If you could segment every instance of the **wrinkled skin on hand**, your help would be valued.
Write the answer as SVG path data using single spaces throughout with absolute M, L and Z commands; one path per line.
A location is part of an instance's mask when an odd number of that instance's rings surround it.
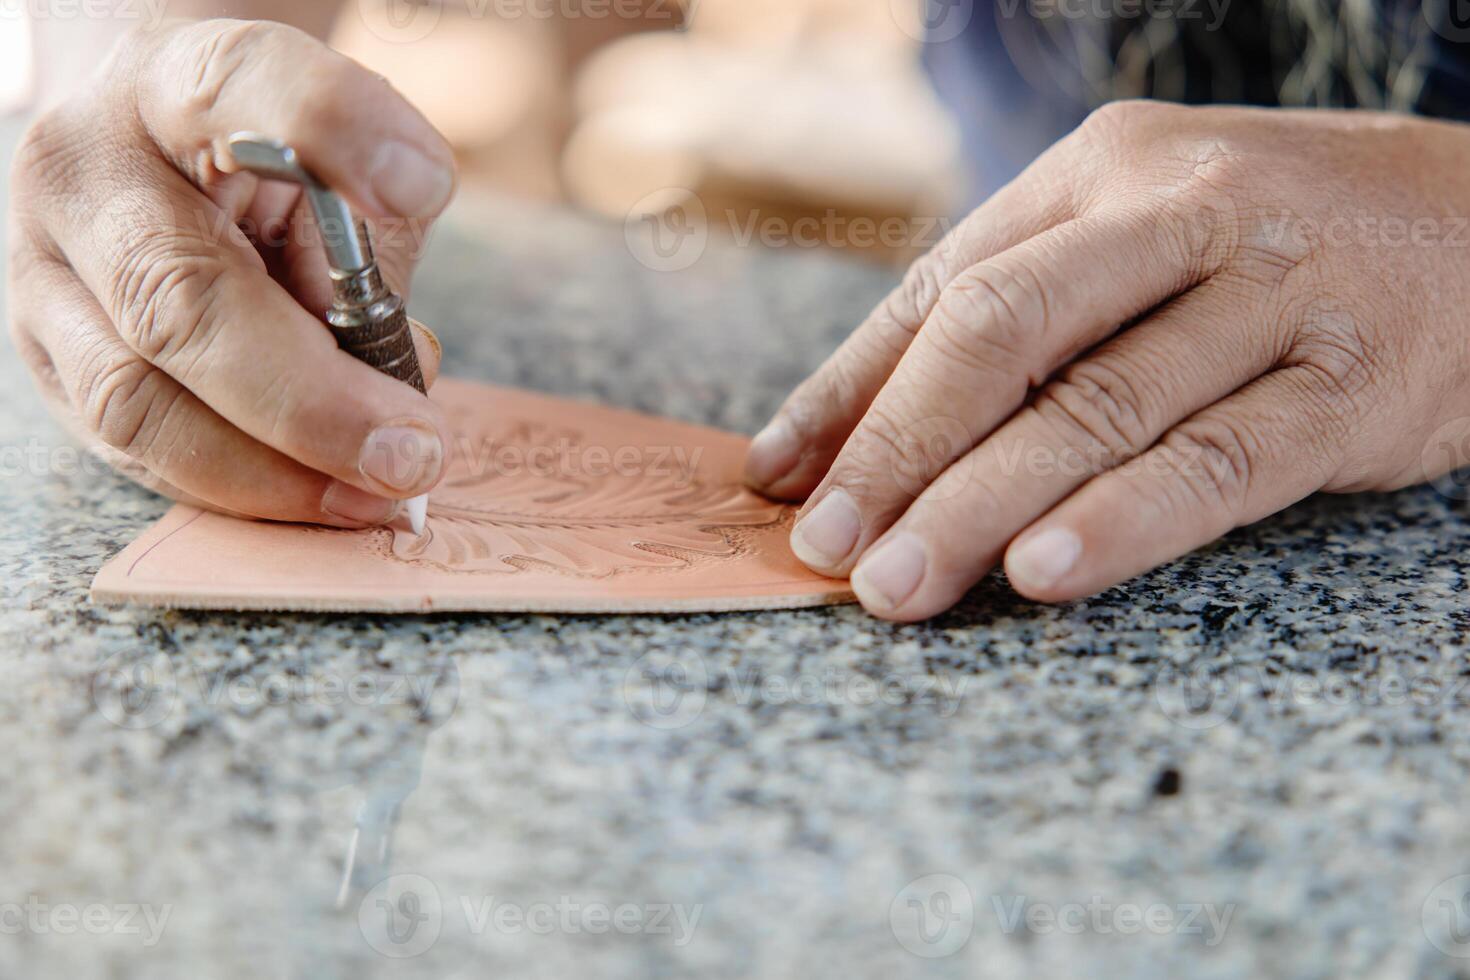
M 806 500 L 791 540 L 808 566 L 831 575 L 849 575 L 866 609 L 887 619 L 917 620 L 944 611 L 1000 562 L 1019 592 L 1040 601 L 1066 601 L 1115 585 L 1318 491 L 1390 490 L 1423 481 L 1467 462 L 1461 448 L 1470 437 L 1470 183 L 1470 131 L 1459 125 L 1371 113 L 1187 107 L 1129 101 L 1106 106 L 954 229 L 788 401 L 753 446 L 746 469 L 750 483 L 773 496 Z
M 331 297 L 319 233 L 298 189 L 236 172 L 226 148 L 229 134 L 248 129 L 288 141 L 325 183 L 341 192 L 374 224 L 384 275 L 402 292 L 431 221 L 453 194 L 454 172 L 450 148 L 428 123 L 380 78 L 300 31 L 273 23 L 218 20 L 170 23 L 128 35 L 82 92 L 36 121 L 17 152 L 11 187 L 9 292 L 12 337 L 54 413 L 93 448 L 141 482 L 179 499 L 237 515 L 357 527 L 389 521 L 402 499 L 429 490 L 443 472 L 443 418 L 424 395 L 340 352 L 320 317 Z M 431 334 L 419 329 L 416 340 L 427 379 L 435 376 L 439 354 Z

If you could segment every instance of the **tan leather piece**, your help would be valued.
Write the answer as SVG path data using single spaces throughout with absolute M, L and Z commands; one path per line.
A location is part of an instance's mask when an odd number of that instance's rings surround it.
M 358 531 L 241 520 L 179 504 L 104 566 L 92 583 L 94 601 L 180 608 L 403 612 L 446 611 L 529 611 L 594 613 L 681 612 L 800 607 L 853 601 L 847 583 L 814 575 L 794 558 L 787 543 L 793 508 L 762 499 L 740 484 L 746 437 L 703 427 L 522 391 L 444 379 L 433 390 L 455 430 L 448 475 L 432 495 L 425 535 L 415 537 L 402 520 L 393 527 Z

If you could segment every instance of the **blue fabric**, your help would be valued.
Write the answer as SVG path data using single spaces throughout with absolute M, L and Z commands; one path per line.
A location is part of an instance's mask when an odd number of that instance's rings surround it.
M 1045 45 L 1046 32 L 1029 16 L 1033 4 L 1082 3 L 1092 10 L 1099 0 L 925 0 L 930 39 L 924 44 L 924 60 L 940 94 L 959 120 L 970 170 L 969 204 L 976 204 L 1021 171 L 1035 156 L 1081 121 L 1092 107 L 1078 82 L 1078 70 Z M 1175 46 L 1155 58 L 1167 65 L 1165 78 L 1149 73 L 1139 94 L 1187 102 L 1280 105 L 1285 80 L 1308 37 L 1283 9 L 1264 0 L 1150 0 L 1170 4 L 1178 22 Z M 1390 97 L 1386 66 L 1371 67 L 1351 78 L 1341 71 L 1330 72 L 1307 99 L 1292 104 L 1322 107 L 1389 107 L 1430 116 L 1470 121 L 1470 6 L 1455 0 L 1378 0 L 1373 14 L 1384 50 L 1419 53 L 1425 81 L 1407 96 Z M 1139 28 L 1139 16 L 1070 25 L 1091 32 L 1100 45 L 1116 52 L 1126 34 Z M 1109 10 L 1124 4 L 1137 11 L 1142 0 L 1105 0 Z M 1194 16 L 1177 17 L 1184 4 Z M 1025 71 L 1016 66 L 1020 53 Z
M 962 33 L 946 40 L 931 40 L 923 46 L 926 65 L 941 96 L 960 122 L 969 177 L 967 211 L 1022 171 L 1041 152 L 1074 127 L 1085 115 L 1085 108 L 1065 100 L 1059 93 L 1041 90 L 1021 75 L 996 29 L 992 9 L 987 5 L 968 9 L 971 16 Z M 952 0 L 951 16 L 964 16 L 963 0 Z

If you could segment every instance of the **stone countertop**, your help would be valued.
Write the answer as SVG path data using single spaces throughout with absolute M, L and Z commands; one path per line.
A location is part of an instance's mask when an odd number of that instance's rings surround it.
M 1469 969 L 1460 875 L 1470 871 L 1470 684 L 1466 684 L 1466 508 L 1430 490 L 1313 500 L 1126 586 L 1064 607 L 1033 606 L 991 580 L 947 616 L 897 627 L 850 608 L 753 614 L 635 617 L 239 615 L 94 608 L 86 591 L 98 566 L 165 510 L 165 502 L 71 457 L 12 356 L 0 368 L 0 583 L 0 732 L 14 760 L 0 793 L 0 975 L 17 977 L 734 976 L 1449 976 Z M 466 205 L 437 235 L 412 308 L 441 332 L 450 371 L 752 432 L 895 279 L 892 272 L 820 253 L 777 254 L 713 244 L 688 271 L 655 273 L 633 260 L 620 228 L 518 203 Z M 356 825 L 358 880 L 334 906 Z

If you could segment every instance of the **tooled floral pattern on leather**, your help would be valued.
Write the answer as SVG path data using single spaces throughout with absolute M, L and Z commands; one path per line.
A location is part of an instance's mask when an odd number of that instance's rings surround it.
M 699 474 L 697 450 L 645 451 L 635 467 L 610 466 L 592 476 L 559 462 L 541 466 L 526 464 L 533 447 L 555 447 L 558 459 L 587 458 L 588 442 L 578 431 L 518 422 L 505 425 L 496 436 L 477 445 L 461 436 L 457 441 L 449 475 L 432 493 L 425 532 L 420 536 L 395 526 L 389 550 L 396 559 L 462 573 L 513 573 L 532 566 L 582 577 L 601 577 L 634 570 L 673 569 L 701 561 L 731 559 L 743 553 L 746 530 L 779 524 L 790 509 L 760 497 L 736 482 L 711 482 Z M 504 466 L 505 453 L 524 465 Z M 479 427 L 459 419 L 461 432 Z

